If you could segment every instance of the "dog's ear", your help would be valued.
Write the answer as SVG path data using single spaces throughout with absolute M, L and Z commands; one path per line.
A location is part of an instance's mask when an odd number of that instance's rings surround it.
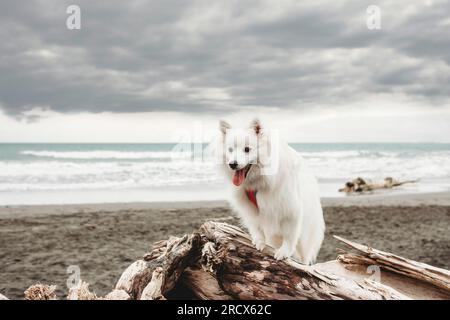
M 256 135 L 259 135 L 261 133 L 262 129 L 261 121 L 259 119 L 255 118 L 251 123 L 251 128 L 255 131 Z
M 220 120 L 219 122 L 219 126 L 220 130 L 223 134 L 224 135 L 227 133 L 225 132 L 231 128 L 231 125 L 225 121 L 224 120 Z

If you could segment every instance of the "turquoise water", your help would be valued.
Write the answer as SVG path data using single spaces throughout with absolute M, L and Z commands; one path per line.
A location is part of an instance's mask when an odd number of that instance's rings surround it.
M 189 145 L 177 146 L 173 144 L 0 144 L 0 204 L 53 203 L 62 203 L 144 201 L 213 200 L 222 198 L 225 182 L 218 176 L 216 166 L 204 151 L 207 145 Z M 407 192 L 449 191 L 450 171 L 450 144 L 365 144 L 361 143 L 353 144 L 323 143 L 321 144 L 291 144 L 295 149 L 301 153 L 317 176 L 324 196 L 338 196 L 336 189 L 349 179 L 359 176 L 374 180 L 380 180 L 387 176 L 392 176 L 399 179 L 422 179 L 420 184 L 403 188 Z

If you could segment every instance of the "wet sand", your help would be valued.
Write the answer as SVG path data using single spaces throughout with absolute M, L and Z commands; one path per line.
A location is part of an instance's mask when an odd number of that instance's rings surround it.
M 0 292 L 10 298 L 23 298 L 23 292 L 28 286 L 37 282 L 57 285 L 59 297 L 66 293 L 67 268 L 71 265 L 79 265 L 82 279 L 88 282 L 97 294 L 102 295 L 110 291 L 124 269 L 150 249 L 153 242 L 167 237 L 191 232 L 208 220 L 218 220 L 239 225 L 225 202 L 197 202 L 193 203 L 145 203 L 125 204 L 0 207 Z M 324 211 L 327 228 L 326 237 L 318 258 L 319 262 L 335 259 L 338 245 L 331 235 L 337 235 L 384 250 L 450 270 L 450 195 L 446 193 L 425 196 L 373 197 L 361 197 L 338 199 L 323 199 Z

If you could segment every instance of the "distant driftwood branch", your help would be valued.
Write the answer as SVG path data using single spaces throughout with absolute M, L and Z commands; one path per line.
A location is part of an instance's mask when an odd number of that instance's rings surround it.
M 113 291 L 104 297 L 98 297 L 90 291 L 88 283 L 82 282 L 70 289 L 67 299 L 92 300 L 107 299 L 118 300 L 139 299 L 144 300 L 182 298 L 213 299 L 340 299 L 450 299 L 450 274 L 448 270 L 438 268 L 375 249 L 339 237 L 335 238 L 348 247 L 350 251 L 344 251 L 333 261 L 307 266 L 290 259 L 278 261 L 273 258 L 273 250 L 268 248 L 261 252 L 254 248 L 248 235 L 238 227 L 226 223 L 206 222 L 197 232 L 181 237 L 174 237 L 155 243 L 153 249 L 140 260 L 134 262 L 123 272 Z M 54 287 L 38 284 L 27 289 L 25 293 L 26 299 L 55 299 Z
M 371 183 L 367 181 L 360 177 L 359 177 L 351 181 L 346 182 L 344 187 L 338 190 L 340 192 L 353 193 L 360 193 L 369 192 L 380 189 L 390 189 L 406 184 L 411 183 L 415 183 L 419 181 L 418 179 L 414 180 L 399 181 L 394 179 L 391 177 L 386 177 L 382 183 Z

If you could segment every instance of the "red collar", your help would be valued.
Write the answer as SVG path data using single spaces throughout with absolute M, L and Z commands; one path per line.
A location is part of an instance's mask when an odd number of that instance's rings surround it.
M 250 189 L 246 189 L 245 192 L 247 196 L 247 197 L 250 201 L 251 202 L 258 208 L 258 205 L 256 197 L 257 191 L 255 190 Z

